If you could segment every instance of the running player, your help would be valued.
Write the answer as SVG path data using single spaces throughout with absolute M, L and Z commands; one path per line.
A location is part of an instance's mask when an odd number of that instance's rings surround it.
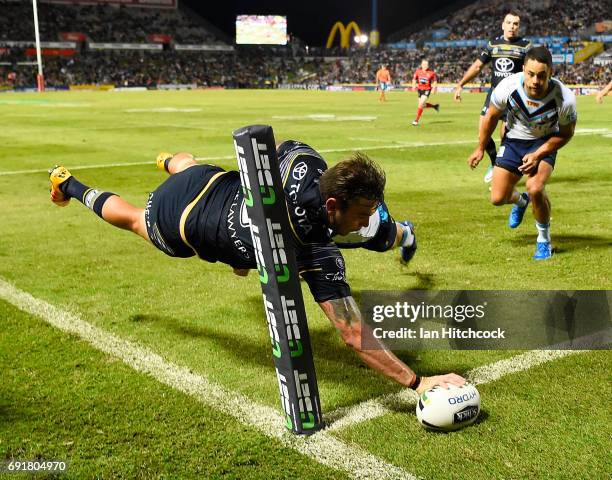
M 295 141 L 286 141 L 279 146 L 278 155 L 299 269 L 313 296 L 344 340 L 366 364 L 395 381 L 420 393 L 436 385 L 462 385 L 466 380 L 455 374 L 420 377 L 391 352 L 384 350 L 366 350 L 361 348 L 361 315 L 347 283 L 343 256 L 332 240 L 334 234 L 345 236 L 370 225 L 372 217 L 380 216 L 381 206 L 386 213 L 383 201 L 385 175 L 378 165 L 360 152 L 329 169 L 321 156 L 309 146 Z M 209 262 L 220 262 L 230 265 L 239 276 L 256 267 L 249 220 L 240 183 L 239 173 L 211 165 L 198 165 L 190 153 L 160 154 L 157 165 L 171 176 L 150 195 L 145 210 L 135 207 L 113 193 L 90 188 L 79 181 L 64 167 L 54 167 L 50 172 L 52 202 L 64 206 L 74 197 L 110 224 L 136 233 L 168 255 L 175 257 L 198 257 Z M 374 235 L 364 236 L 359 245 L 372 250 L 385 251 L 397 246 L 402 247 L 405 261 L 409 261 L 417 247 L 411 226 L 394 221 L 388 216 Z
M 418 96 L 418 106 L 415 120 L 411 124 L 418 127 L 420 118 L 423 112 L 424 108 L 432 108 L 439 112 L 439 104 L 434 104 L 427 102 L 430 94 L 436 92 L 437 78 L 435 72 L 429 68 L 429 64 L 427 60 L 422 60 L 420 68 L 417 69 L 413 76 L 412 86 L 412 90 L 417 92 Z
M 552 56 L 545 47 L 536 47 L 526 52 L 523 71 L 506 78 L 493 90 L 488 110 L 482 121 L 479 134 L 479 145 L 468 159 L 468 163 L 473 170 L 483 157 L 487 145 L 503 112 L 507 112 L 507 132 L 502 142 L 493 172 L 491 202 L 495 205 L 514 204 L 509 219 L 509 228 L 516 228 L 520 225 L 527 207 L 531 202 L 538 234 L 534 259 L 545 260 L 552 256 L 550 229 L 551 203 L 545 191 L 545 186 L 553 171 L 558 150 L 569 142 L 573 135 L 577 119 L 575 95 L 558 80 L 551 77 L 552 71 Z M 522 175 L 527 175 L 526 192 L 520 193 L 515 188 Z
M 376 81 L 377 87 L 380 92 L 379 102 L 385 102 L 386 100 L 385 92 L 389 89 L 391 82 L 391 78 L 390 73 L 386 65 L 382 64 L 379 69 L 376 73 Z
M 520 17 L 515 13 L 507 13 L 502 24 L 503 35 L 491 39 L 485 48 L 465 73 L 455 89 L 454 96 L 455 101 L 461 101 L 462 87 L 479 74 L 487 63 L 492 62 L 491 87 L 488 92 L 480 116 L 479 129 L 481 128 L 483 119 L 487 112 L 489 105 L 492 90 L 506 77 L 522 71 L 524 55 L 531 46 L 531 42 L 518 36 L 520 27 Z M 495 141 L 491 138 L 485 149 L 491 161 L 484 178 L 485 183 L 490 183 L 497 153 Z M 500 139 L 504 137 L 504 128 L 503 123 L 500 132 Z M 505 122 L 505 112 L 501 118 Z

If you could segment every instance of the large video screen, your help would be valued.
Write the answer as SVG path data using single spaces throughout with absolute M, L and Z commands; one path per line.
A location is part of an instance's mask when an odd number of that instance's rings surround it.
M 236 44 L 256 44 L 283 45 L 287 45 L 287 20 L 285 16 L 275 15 L 238 15 L 236 21 Z

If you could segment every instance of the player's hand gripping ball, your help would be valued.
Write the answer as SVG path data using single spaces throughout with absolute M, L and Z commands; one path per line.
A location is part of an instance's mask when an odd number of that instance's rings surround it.
M 426 391 L 421 395 L 416 408 L 417 419 L 421 425 L 428 429 L 444 431 L 450 431 L 459 429 L 474 423 L 480 413 L 480 395 L 475 386 L 468 383 L 460 387 L 452 385 L 449 389 L 438 386 Z

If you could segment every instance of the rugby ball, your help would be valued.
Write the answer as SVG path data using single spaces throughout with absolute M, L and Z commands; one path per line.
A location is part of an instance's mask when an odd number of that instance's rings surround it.
M 466 384 L 460 387 L 456 386 L 448 388 L 437 386 L 425 392 L 420 396 L 416 409 L 417 418 L 420 424 L 426 428 L 435 430 L 450 431 L 459 429 L 471 424 L 477 419 L 480 411 L 480 394 L 474 385 Z

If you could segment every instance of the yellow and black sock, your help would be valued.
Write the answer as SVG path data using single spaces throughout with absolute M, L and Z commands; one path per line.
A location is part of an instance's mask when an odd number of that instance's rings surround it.
M 81 183 L 73 176 L 61 185 L 60 188 L 63 193 L 68 196 L 76 199 L 83 203 L 88 208 L 102 218 L 102 208 L 107 199 L 114 195 L 114 193 L 93 189 Z

